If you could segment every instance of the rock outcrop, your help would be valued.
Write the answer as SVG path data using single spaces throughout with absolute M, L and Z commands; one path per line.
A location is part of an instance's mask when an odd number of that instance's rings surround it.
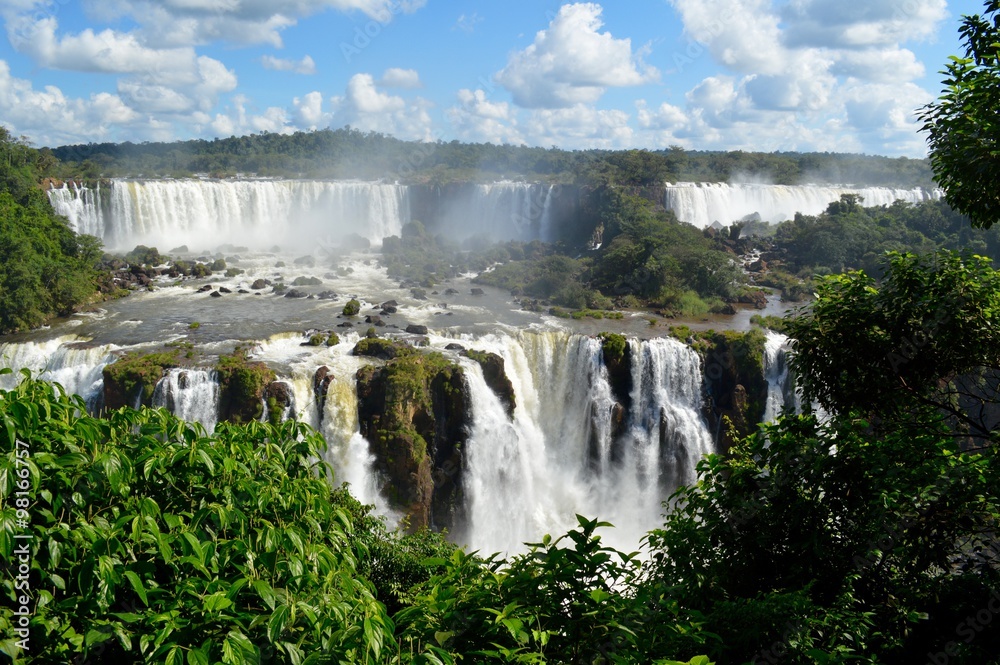
M 425 527 L 448 528 L 462 522 L 462 452 L 470 430 L 470 397 L 462 368 L 438 353 L 420 353 L 409 347 L 409 352 L 397 356 L 384 365 L 364 367 L 356 373 L 361 434 L 370 442 L 377 469 L 387 481 L 385 491 L 392 503 L 406 512 L 410 531 Z M 380 340 L 361 340 L 372 343 Z

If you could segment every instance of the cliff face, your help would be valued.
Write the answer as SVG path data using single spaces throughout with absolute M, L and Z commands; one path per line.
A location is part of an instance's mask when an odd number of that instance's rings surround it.
M 760 329 L 754 329 L 747 332 L 729 331 L 702 335 L 696 342 L 696 347 L 702 353 L 706 385 L 706 394 L 705 416 L 711 431 L 719 431 L 718 443 L 720 451 L 725 452 L 733 445 L 735 437 L 745 436 L 755 431 L 763 416 L 767 401 L 768 388 L 764 373 L 764 353 L 765 335 Z M 735 432 L 730 432 L 727 421 L 732 424 Z
M 463 370 L 440 354 L 408 352 L 381 366 L 367 366 L 357 372 L 360 432 L 370 443 L 377 469 L 386 479 L 386 493 L 391 502 L 404 510 L 409 517 L 409 528 L 415 530 L 423 527 L 448 528 L 460 520 L 462 449 L 468 438 L 470 421 L 470 401 Z

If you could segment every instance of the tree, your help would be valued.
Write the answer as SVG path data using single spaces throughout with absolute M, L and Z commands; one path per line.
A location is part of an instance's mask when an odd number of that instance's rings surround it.
M 999 401 L 997 379 L 1000 375 L 1000 332 L 994 323 L 1000 315 L 1000 274 L 987 258 L 970 255 L 962 256 L 943 250 L 933 255 L 889 254 L 887 273 L 881 285 L 862 271 L 827 277 L 817 285 L 817 297 L 808 313 L 788 321 L 788 333 L 795 341 L 793 364 L 805 396 L 829 410 L 844 415 L 855 412 L 896 425 L 926 411 L 919 421 L 947 416 L 957 431 L 988 439 L 998 420 L 993 405 Z
M 937 182 L 944 188 L 946 201 L 955 209 L 969 216 L 974 226 L 988 228 L 1000 219 L 1000 192 L 995 185 L 1000 179 L 1000 118 L 997 114 L 1000 100 L 1000 0 L 987 0 L 984 15 L 964 16 L 959 32 L 965 43 L 965 57 L 952 56 L 946 67 L 943 84 L 946 90 L 937 101 L 923 108 L 919 116 L 928 135 L 931 163 Z

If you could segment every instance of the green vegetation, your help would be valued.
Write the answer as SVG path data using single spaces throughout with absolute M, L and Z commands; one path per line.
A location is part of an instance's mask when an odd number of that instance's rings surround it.
M 138 403 L 147 406 L 151 405 L 153 393 L 157 384 L 168 368 L 181 366 L 180 348 L 174 348 L 168 351 L 151 353 L 129 352 L 104 368 L 103 375 L 105 390 L 105 401 L 107 409 L 116 409 L 126 405 L 133 406 Z
M 294 279 L 292 283 L 293 286 L 318 286 L 323 284 L 322 280 L 318 278 L 314 277 L 309 277 L 301 276 Z
M 65 220 L 54 215 L 45 193 L 38 186 L 38 182 L 53 162 L 51 154 L 33 150 L 25 141 L 13 138 L 5 128 L 0 127 L 0 334 L 37 327 L 54 316 L 67 315 L 94 298 L 97 292 L 98 266 L 102 255 L 100 241 L 90 236 L 77 236 L 68 226 Z
M 340 339 L 338 335 L 334 332 L 330 332 L 327 338 L 325 343 L 328 347 L 337 345 L 340 343 Z
M 196 322 L 191 322 L 188 327 L 191 330 L 195 330 L 199 328 L 200 328 L 200 322 L 194 321 Z
M 819 283 L 817 298 L 805 316 L 789 321 L 787 331 L 796 341 L 795 367 L 806 396 L 839 413 L 858 412 L 883 427 L 895 427 L 901 420 L 910 421 L 919 413 L 935 422 L 946 414 L 957 430 L 973 436 L 989 438 L 994 425 L 989 404 L 1000 401 L 995 375 L 1000 369 L 1000 334 L 993 323 L 1000 314 L 1000 275 L 985 257 L 941 252 L 930 255 L 894 254 L 889 257 L 887 274 L 880 285 L 862 271 L 828 277 Z
M 198 140 L 170 143 L 72 145 L 55 148 L 51 154 L 63 162 L 58 168 L 59 176 L 105 177 L 136 174 L 178 176 L 200 173 L 224 176 L 251 172 L 270 176 L 391 179 L 407 182 L 447 183 L 522 177 L 534 180 L 595 185 L 617 184 L 640 188 L 677 180 L 726 181 L 747 174 L 767 174 L 776 184 L 798 184 L 804 179 L 814 182 L 865 182 L 875 185 L 931 187 L 931 172 L 927 160 L 843 154 L 688 151 L 675 147 L 658 151 L 636 150 L 613 151 L 601 150 L 572 151 L 518 146 L 451 142 L 425 143 L 404 141 L 385 135 L 346 128 L 284 135 L 266 132 L 210 141 Z M 414 156 L 419 156 L 419 166 L 414 165 Z
M 60 395 L 52 385 L 28 380 L 12 392 L 0 394 L 0 416 L 10 426 L 1 433 L 3 510 L 0 540 L 3 597 L 15 599 L 16 561 L 14 491 L 29 489 L 34 499 L 32 510 L 30 648 L 23 663 L 68 663 L 78 658 L 100 662 L 229 663 L 308 662 L 322 652 L 343 662 L 380 662 L 395 650 L 393 626 L 357 562 L 368 555 L 364 543 L 385 538 L 383 530 L 357 534 L 365 511 L 343 491 L 332 488 L 327 479 L 331 471 L 320 461 L 326 446 L 316 433 L 293 421 L 275 427 L 256 422 L 240 427 L 220 424 L 211 438 L 197 425 L 185 424 L 163 410 L 117 411 L 102 420 L 79 415 L 86 411 L 80 398 Z M 17 656 L 14 604 L 5 601 L 0 612 L 1 652 Z M 30 451 L 30 465 L 21 465 L 17 450 Z
M 995 193 L 995 184 L 1000 176 L 1000 164 L 995 147 L 1000 130 L 993 110 L 1000 105 L 1000 56 L 996 46 L 1000 39 L 1000 5 L 994 0 L 987 0 L 984 15 L 965 15 L 959 30 L 965 45 L 964 57 L 953 56 L 946 65 L 943 94 L 933 103 L 922 109 L 920 116 L 928 136 L 931 162 L 936 181 L 945 189 L 946 199 L 951 206 L 970 217 L 973 226 L 989 229 L 1000 217 L 1000 204 Z
M 603 356 L 606 364 L 620 362 L 625 356 L 628 346 L 628 342 L 625 336 L 617 333 L 604 332 L 598 336 L 602 343 Z
M 345 305 L 343 309 L 343 315 L 351 317 L 356 316 L 359 314 L 361 306 L 359 300 L 351 298 Z
M 219 375 L 220 419 L 236 423 L 249 422 L 259 420 L 263 413 L 263 397 L 266 386 L 276 378 L 274 372 L 263 363 L 249 360 L 246 349 L 238 347 L 233 354 L 220 356 L 215 368 Z

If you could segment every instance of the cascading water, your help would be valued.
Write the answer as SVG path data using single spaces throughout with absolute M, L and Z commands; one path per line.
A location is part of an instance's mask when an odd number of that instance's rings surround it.
M 703 229 L 717 222 L 725 226 L 757 213 L 763 221 L 776 222 L 794 218 L 795 213 L 817 215 L 823 212 L 831 202 L 838 201 L 843 194 L 854 194 L 862 197 L 862 206 L 890 205 L 897 200 L 914 203 L 940 199 L 943 193 L 939 190 L 928 191 L 919 188 L 901 189 L 882 187 L 849 187 L 829 185 L 811 185 L 793 186 L 777 185 L 680 182 L 666 185 L 665 208 L 673 211 L 679 220 Z
M 40 342 L 8 343 L 0 344 L 0 366 L 14 369 L 14 374 L 0 375 L 0 389 L 13 389 L 21 379 L 19 372 L 22 368 L 30 369 L 35 377 L 58 383 L 70 394 L 77 394 L 84 398 L 90 413 L 96 413 L 103 404 L 103 368 L 115 359 L 113 352 L 117 347 L 106 345 L 91 347 L 84 346 L 85 341 L 71 335 Z
M 461 237 L 476 235 L 486 236 L 498 241 L 517 240 L 529 241 L 533 240 L 554 241 L 555 237 L 552 211 L 557 189 L 551 185 L 509 181 L 500 181 L 487 184 L 478 184 L 450 195 L 450 200 L 437 202 L 441 209 L 441 218 L 434 228 Z
M 407 186 L 371 182 L 276 180 L 155 180 L 143 181 L 116 179 L 94 188 L 73 184 L 49 190 L 49 198 L 56 212 L 66 216 L 75 231 L 100 237 L 110 249 L 130 249 L 138 244 L 154 245 L 164 250 L 186 243 L 195 251 L 225 243 L 237 242 L 262 248 L 280 244 L 312 249 L 323 242 L 334 246 L 345 234 L 356 233 L 378 244 L 385 236 L 398 235 L 409 219 L 409 199 Z
M 714 448 L 701 414 L 701 371 L 699 358 L 691 349 L 673 340 L 632 341 L 634 389 L 624 434 L 616 441 L 612 416 L 614 400 L 598 339 L 561 333 L 523 333 L 515 336 L 497 335 L 476 339 L 473 347 L 501 354 L 518 403 L 511 421 L 497 397 L 488 387 L 477 364 L 463 360 L 472 394 L 472 431 L 468 443 L 464 481 L 469 503 L 469 526 L 462 538 L 473 548 L 485 551 L 508 551 L 517 544 L 574 526 L 576 513 L 611 521 L 617 528 L 605 535 L 607 542 L 632 550 L 643 534 L 658 523 L 661 503 L 680 482 L 691 482 L 695 462 Z
M 153 406 L 166 408 L 178 417 L 188 422 L 198 422 L 210 433 L 214 431 L 218 416 L 219 392 L 218 374 L 213 370 L 205 370 L 178 368 L 173 368 L 158 382 L 154 390 L 152 401 Z
M 768 330 L 766 337 L 765 345 L 764 364 L 765 378 L 768 385 L 768 391 L 763 422 L 772 422 L 787 408 L 797 413 L 802 410 L 788 362 L 790 349 L 788 336 Z

